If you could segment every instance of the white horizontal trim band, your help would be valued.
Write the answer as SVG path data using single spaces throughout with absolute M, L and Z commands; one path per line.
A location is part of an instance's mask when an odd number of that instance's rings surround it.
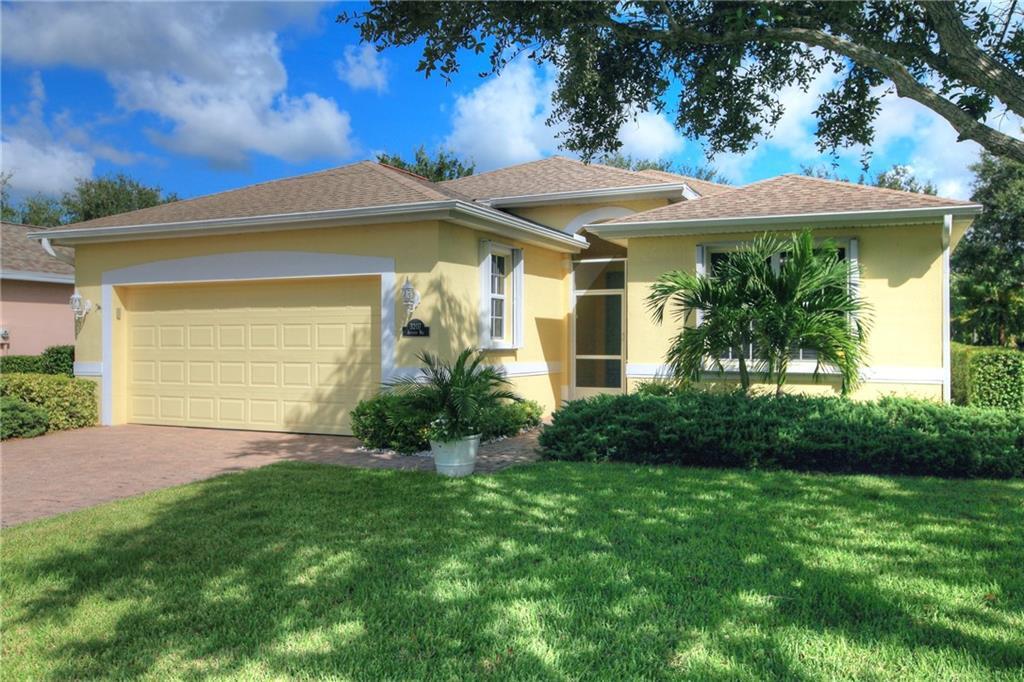
M 74 284 L 74 274 L 61 274 L 31 271 L 21 271 L 5 270 L 0 272 L 0 279 L 62 284 Z
M 932 384 L 941 385 L 944 380 L 944 372 L 943 368 L 884 366 L 862 368 L 860 375 L 862 380 L 868 383 L 887 383 Z M 667 364 L 651 363 L 626 363 L 626 374 L 627 378 L 642 379 L 666 378 L 672 376 L 671 368 Z M 809 375 L 813 373 L 815 363 L 811 361 L 792 361 L 789 366 L 788 373 L 796 375 Z M 738 363 L 734 361 L 722 361 L 726 373 L 732 374 L 738 372 Z M 837 375 L 835 368 L 823 367 L 819 374 L 826 375 Z M 710 363 L 705 370 L 709 373 L 714 373 L 718 370 Z M 751 373 L 757 375 L 756 370 L 750 369 Z
M 103 363 L 99 362 L 75 361 L 73 364 L 73 372 L 76 377 L 101 377 L 103 374 Z
M 588 231 L 604 238 L 652 236 L 666 236 L 676 234 L 696 234 L 712 232 L 722 232 L 747 227 L 754 229 L 785 229 L 785 226 L 810 223 L 817 224 L 866 222 L 879 223 L 898 221 L 918 221 L 950 215 L 959 216 L 976 216 L 983 210 L 979 204 L 906 209 L 874 210 L 732 217 L 668 220 L 637 222 L 610 222 L 588 225 Z
M 562 369 L 560 362 L 513 362 L 511 363 L 498 364 L 494 366 L 505 369 L 505 376 L 511 378 L 533 376 L 545 376 L 560 373 Z M 397 368 L 392 377 L 397 378 L 413 378 L 419 375 L 421 368 L 408 366 Z

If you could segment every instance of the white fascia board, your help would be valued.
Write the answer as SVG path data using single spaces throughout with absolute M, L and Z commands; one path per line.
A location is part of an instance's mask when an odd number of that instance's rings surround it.
M 63 244 L 89 243 L 164 238 L 178 236 L 192 236 L 331 227 L 346 225 L 450 219 L 460 217 L 475 219 L 479 229 L 513 236 L 521 240 L 549 247 L 559 247 L 570 252 L 576 252 L 589 246 L 585 240 L 511 216 L 505 216 L 481 206 L 458 200 L 444 200 L 358 208 L 255 216 L 249 217 L 109 227 L 75 228 L 56 230 L 41 230 L 32 234 L 31 238 Z
M 502 214 L 493 209 L 467 202 L 458 202 L 449 220 L 482 231 L 514 239 L 518 241 L 546 247 L 569 253 L 578 253 L 590 245 L 582 235 L 565 233 L 510 215 Z
M 910 223 L 941 219 L 946 215 L 974 217 L 982 212 L 982 206 L 977 204 L 905 209 L 749 216 L 729 218 L 671 220 L 639 222 L 603 223 L 587 226 L 588 231 L 603 238 L 651 237 L 696 234 L 722 233 L 736 231 L 784 230 L 797 225 L 813 224 L 814 226 Z
M 75 278 L 73 274 L 61 274 L 31 271 L 21 271 L 5 270 L 0 272 L 0 279 L 47 283 L 62 284 L 74 284 Z
M 480 203 L 494 207 L 523 207 L 562 203 L 585 203 L 598 202 L 615 199 L 669 198 L 683 200 L 687 186 L 684 182 L 678 183 L 662 183 L 624 187 L 582 190 L 499 197 L 482 200 Z

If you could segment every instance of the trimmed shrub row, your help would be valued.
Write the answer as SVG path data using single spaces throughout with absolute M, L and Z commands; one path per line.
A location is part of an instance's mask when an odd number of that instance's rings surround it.
M 98 419 L 98 409 L 96 397 L 96 385 L 89 380 L 72 378 L 64 375 L 34 374 L 11 373 L 0 376 L 0 397 L 12 399 L 41 410 L 46 415 L 46 431 L 78 428 L 96 424 Z M 6 425 L 7 419 L 6 409 L 1 418 Z
M 955 403 L 980 407 L 996 407 L 1024 413 L 1024 352 L 1007 348 L 970 346 L 961 344 L 952 344 L 952 397 Z
M 419 405 L 413 396 L 384 392 L 372 398 L 360 402 L 352 412 L 351 419 L 353 434 L 367 447 L 378 449 L 388 449 L 405 454 L 423 451 L 429 448 L 428 427 L 436 415 L 430 406 Z M 484 410 L 479 423 L 483 441 L 515 435 L 524 429 L 536 427 L 540 424 L 543 409 L 534 400 L 502 404 L 497 407 Z
M 841 398 L 747 396 L 742 393 L 714 393 L 691 391 L 669 396 L 635 394 L 597 397 L 572 402 L 554 415 L 553 422 L 541 432 L 540 443 L 545 458 L 578 461 L 609 461 L 713 467 L 778 468 L 832 472 L 1002 478 L 1019 477 L 1024 473 L 1024 416 L 999 410 L 941 405 L 919 400 L 887 398 L 874 402 L 856 402 Z
M 59 345 L 46 348 L 41 355 L 10 355 L 0 357 L 0 373 L 35 373 L 73 376 L 74 346 L 70 345 Z
M 47 413 L 40 408 L 30 405 L 14 398 L 0 397 L 0 440 L 21 437 L 27 438 L 41 435 L 47 431 Z

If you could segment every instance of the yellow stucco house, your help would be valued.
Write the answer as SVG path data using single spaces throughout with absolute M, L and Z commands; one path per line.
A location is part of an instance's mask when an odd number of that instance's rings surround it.
M 766 230 L 790 232 L 807 227 L 837 239 L 860 273 L 851 282 L 873 308 L 870 356 L 857 397 L 894 393 L 949 400 L 949 255 L 981 207 L 967 202 L 788 175 L 737 188 L 658 171 L 633 172 L 555 157 L 437 184 L 383 164 L 364 162 L 35 233 L 45 246 L 75 246 L 77 288 L 87 310 L 78 332 L 76 374 L 99 382 L 103 424 L 141 423 L 323 433 L 349 433 L 349 410 L 388 380 L 417 370 L 417 354 L 426 350 L 450 357 L 466 346 L 484 347 L 524 395 L 552 410 L 565 400 L 598 392 L 628 391 L 639 382 L 664 374 L 663 356 L 672 328 L 655 326 L 643 305 L 650 283 L 668 269 L 707 270 L 715 254 Z M 800 353 L 790 371 L 794 390 L 835 391 L 836 381 L 810 382 L 815 359 Z

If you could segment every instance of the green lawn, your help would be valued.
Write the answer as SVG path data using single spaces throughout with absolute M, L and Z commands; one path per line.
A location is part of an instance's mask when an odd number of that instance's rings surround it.
M 806 475 L 547 463 L 460 481 L 425 474 L 358 470 L 286 462 L 2 531 L 2 677 L 10 679 L 121 677 L 344 677 L 360 679 L 556 678 L 841 679 L 1019 679 L 1024 673 L 1024 483 Z

